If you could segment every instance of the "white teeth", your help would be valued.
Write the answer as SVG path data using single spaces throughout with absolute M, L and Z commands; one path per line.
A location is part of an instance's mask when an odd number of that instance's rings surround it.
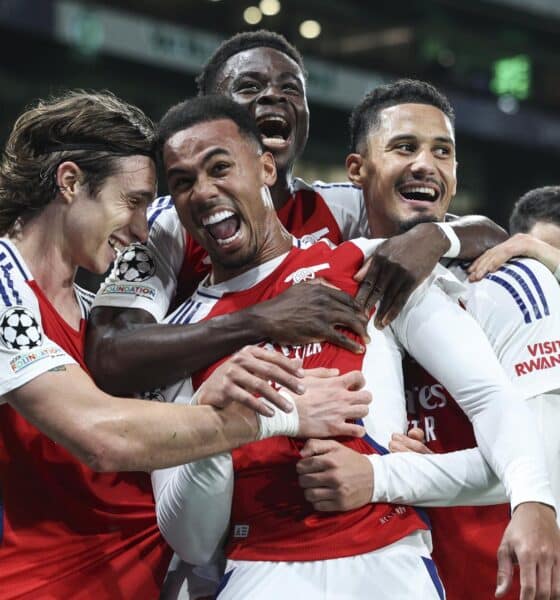
M 236 233 L 228 238 L 222 239 L 217 239 L 216 241 L 220 246 L 224 246 L 234 241 L 240 234 L 240 230 L 239 229 Z
M 222 211 L 218 212 L 211 215 L 202 219 L 202 224 L 204 227 L 218 223 L 222 221 L 235 215 L 235 213 L 231 211 L 227 210 Z
M 270 115 L 259 119 L 258 123 L 260 124 L 264 122 L 267 122 L 276 121 L 280 123 L 284 126 L 288 125 L 287 120 L 282 117 L 278 115 Z
M 412 187 L 405 189 L 406 193 L 420 193 L 427 194 L 433 197 L 437 194 L 436 193 L 434 189 L 426 187 Z

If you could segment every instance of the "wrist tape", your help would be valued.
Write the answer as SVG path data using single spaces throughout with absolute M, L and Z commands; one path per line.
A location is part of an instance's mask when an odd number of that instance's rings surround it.
M 274 416 L 268 417 L 257 413 L 258 424 L 259 424 L 258 440 L 280 435 L 284 435 L 290 437 L 296 437 L 299 429 L 299 416 L 297 408 L 291 395 L 284 389 L 280 389 L 279 394 L 281 395 L 293 405 L 293 409 L 290 413 L 286 413 L 271 403 L 261 398 L 261 400 L 274 411 Z
M 450 246 L 448 250 L 443 254 L 443 258 L 456 258 L 459 254 L 461 249 L 461 245 L 460 241 L 451 225 L 447 223 L 435 223 L 441 230 L 450 242 Z

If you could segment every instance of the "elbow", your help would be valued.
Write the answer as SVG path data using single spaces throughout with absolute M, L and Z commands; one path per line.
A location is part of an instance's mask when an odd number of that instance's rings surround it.
M 126 439 L 114 433 L 107 433 L 104 427 L 99 427 L 97 431 L 90 431 L 86 443 L 81 445 L 77 452 L 78 458 L 92 470 L 99 473 L 114 472 L 120 472 L 142 470 L 142 465 L 138 464 L 138 457 L 142 455 L 142 449 L 131 440 Z
M 85 355 L 86 364 L 97 386 L 101 388 L 105 392 L 116 395 L 123 395 L 128 392 L 120 386 L 120 377 L 122 377 L 122 362 L 117 345 L 112 335 L 108 333 L 102 336 L 89 335 L 86 342 Z

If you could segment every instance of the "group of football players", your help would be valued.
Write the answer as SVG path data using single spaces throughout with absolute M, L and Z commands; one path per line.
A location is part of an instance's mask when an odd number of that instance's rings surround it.
M 346 183 L 308 183 L 294 176 L 295 163 L 305 148 L 309 126 L 305 69 L 300 53 L 280 35 L 265 30 L 234 35 L 216 50 L 197 79 L 199 95 L 171 107 L 156 126 L 137 108 L 108 93 L 70 92 L 32 106 L 16 120 L 0 163 L 0 598 L 153 599 L 399 599 L 560 598 L 560 437 L 555 426 L 560 415 L 560 187 L 539 188 L 521 198 L 512 214 L 511 236 L 484 216 L 454 217 L 447 213 L 458 184 L 453 109 L 446 97 L 426 81 L 402 80 L 371 90 L 352 111 Z M 102 274 L 114 265 L 96 295 L 75 285 L 77 267 Z M 161 163 L 171 195 L 156 198 L 156 163 Z

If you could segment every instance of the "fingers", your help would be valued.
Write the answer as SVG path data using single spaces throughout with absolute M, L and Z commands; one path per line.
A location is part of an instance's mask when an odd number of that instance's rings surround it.
M 534 600 L 537 587 L 537 566 L 535 560 L 528 556 L 525 556 L 523 560 L 519 556 L 519 570 L 521 593 L 520 600 Z M 550 586 L 550 579 L 547 585 Z M 542 596 L 547 598 L 550 596 Z
M 299 358 L 289 358 L 278 352 L 269 351 L 257 346 L 247 346 L 232 357 L 232 360 L 254 374 L 268 381 L 273 381 L 293 392 L 300 394 L 304 392 L 304 386 L 300 379 L 304 377 L 304 371 L 302 367 L 303 361 Z
M 498 549 L 497 557 L 498 559 L 497 584 L 495 594 L 496 598 L 503 598 L 511 587 L 513 576 L 513 563 L 508 546 L 503 544 Z
M 303 459 L 305 458 L 324 454 L 333 450 L 341 446 L 339 443 L 333 440 L 313 439 L 309 439 L 301 450 L 300 453 Z M 298 465 L 300 464 L 306 461 L 300 461 Z
M 339 378 L 341 383 L 345 389 L 353 391 L 357 391 L 363 388 L 365 384 L 365 377 L 361 371 L 351 371 L 346 373 Z
M 557 561 L 554 566 L 552 571 L 551 584 L 551 596 L 553 600 L 560 600 L 560 565 Z
M 551 560 L 541 557 L 536 568 L 536 590 L 538 590 L 537 594 L 534 598 L 541 599 L 547 599 L 552 598 L 551 593 L 552 576 L 553 568 L 553 564 Z
M 333 428 L 333 435 L 338 436 L 342 436 L 355 437 L 359 438 L 364 436 L 366 433 L 365 427 L 356 424 L 350 423 L 341 423 L 341 424 Z
M 353 279 L 358 282 L 362 282 L 364 279 L 370 268 L 373 258 L 374 257 L 370 257 L 363 263 L 361 267 L 358 271 L 354 276 Z
M 340 373 L 339 369 L 322 367 L 318 367 L 316 368 L 308 369 L 304 369 L 304 377 L 314 377 L 320 379 L 326 379 L 338 376 Z
M 421 428 L 417 427 L 413 427 L 408 431 L 407 435 L 412 439 L 419 441 L 423 443 L 425 442 L 425 436 L 424 432 Z
M 325 340 L 337 346 L 356 354 L 363 354 L 365 351 L 365 347 L 360 343 L 345 335 L 333 327 L 327 330 L 323 336 Z
M 384 289 L 379 280 L 381 273 L 381 266 L 372 256 L 370 264 L 356 295 L 356 301 L 358 305 L 367 314 L 380 298 L 383 293 Z
M 424 454 L 430 454 L 433 452 L 423 444 L 423 442 L 413 439 L 406 435 L 397 433 L 393 434 L 389 443 L 389 450 L 392 452 L 414 452 Z
M 415 288 L 414 282 L 408 280 L 404 277 L 398 278 L 394 277 L 388 282 L 375 315 L 375 326 L 380 329 L 388 325 L 399 313 Z

